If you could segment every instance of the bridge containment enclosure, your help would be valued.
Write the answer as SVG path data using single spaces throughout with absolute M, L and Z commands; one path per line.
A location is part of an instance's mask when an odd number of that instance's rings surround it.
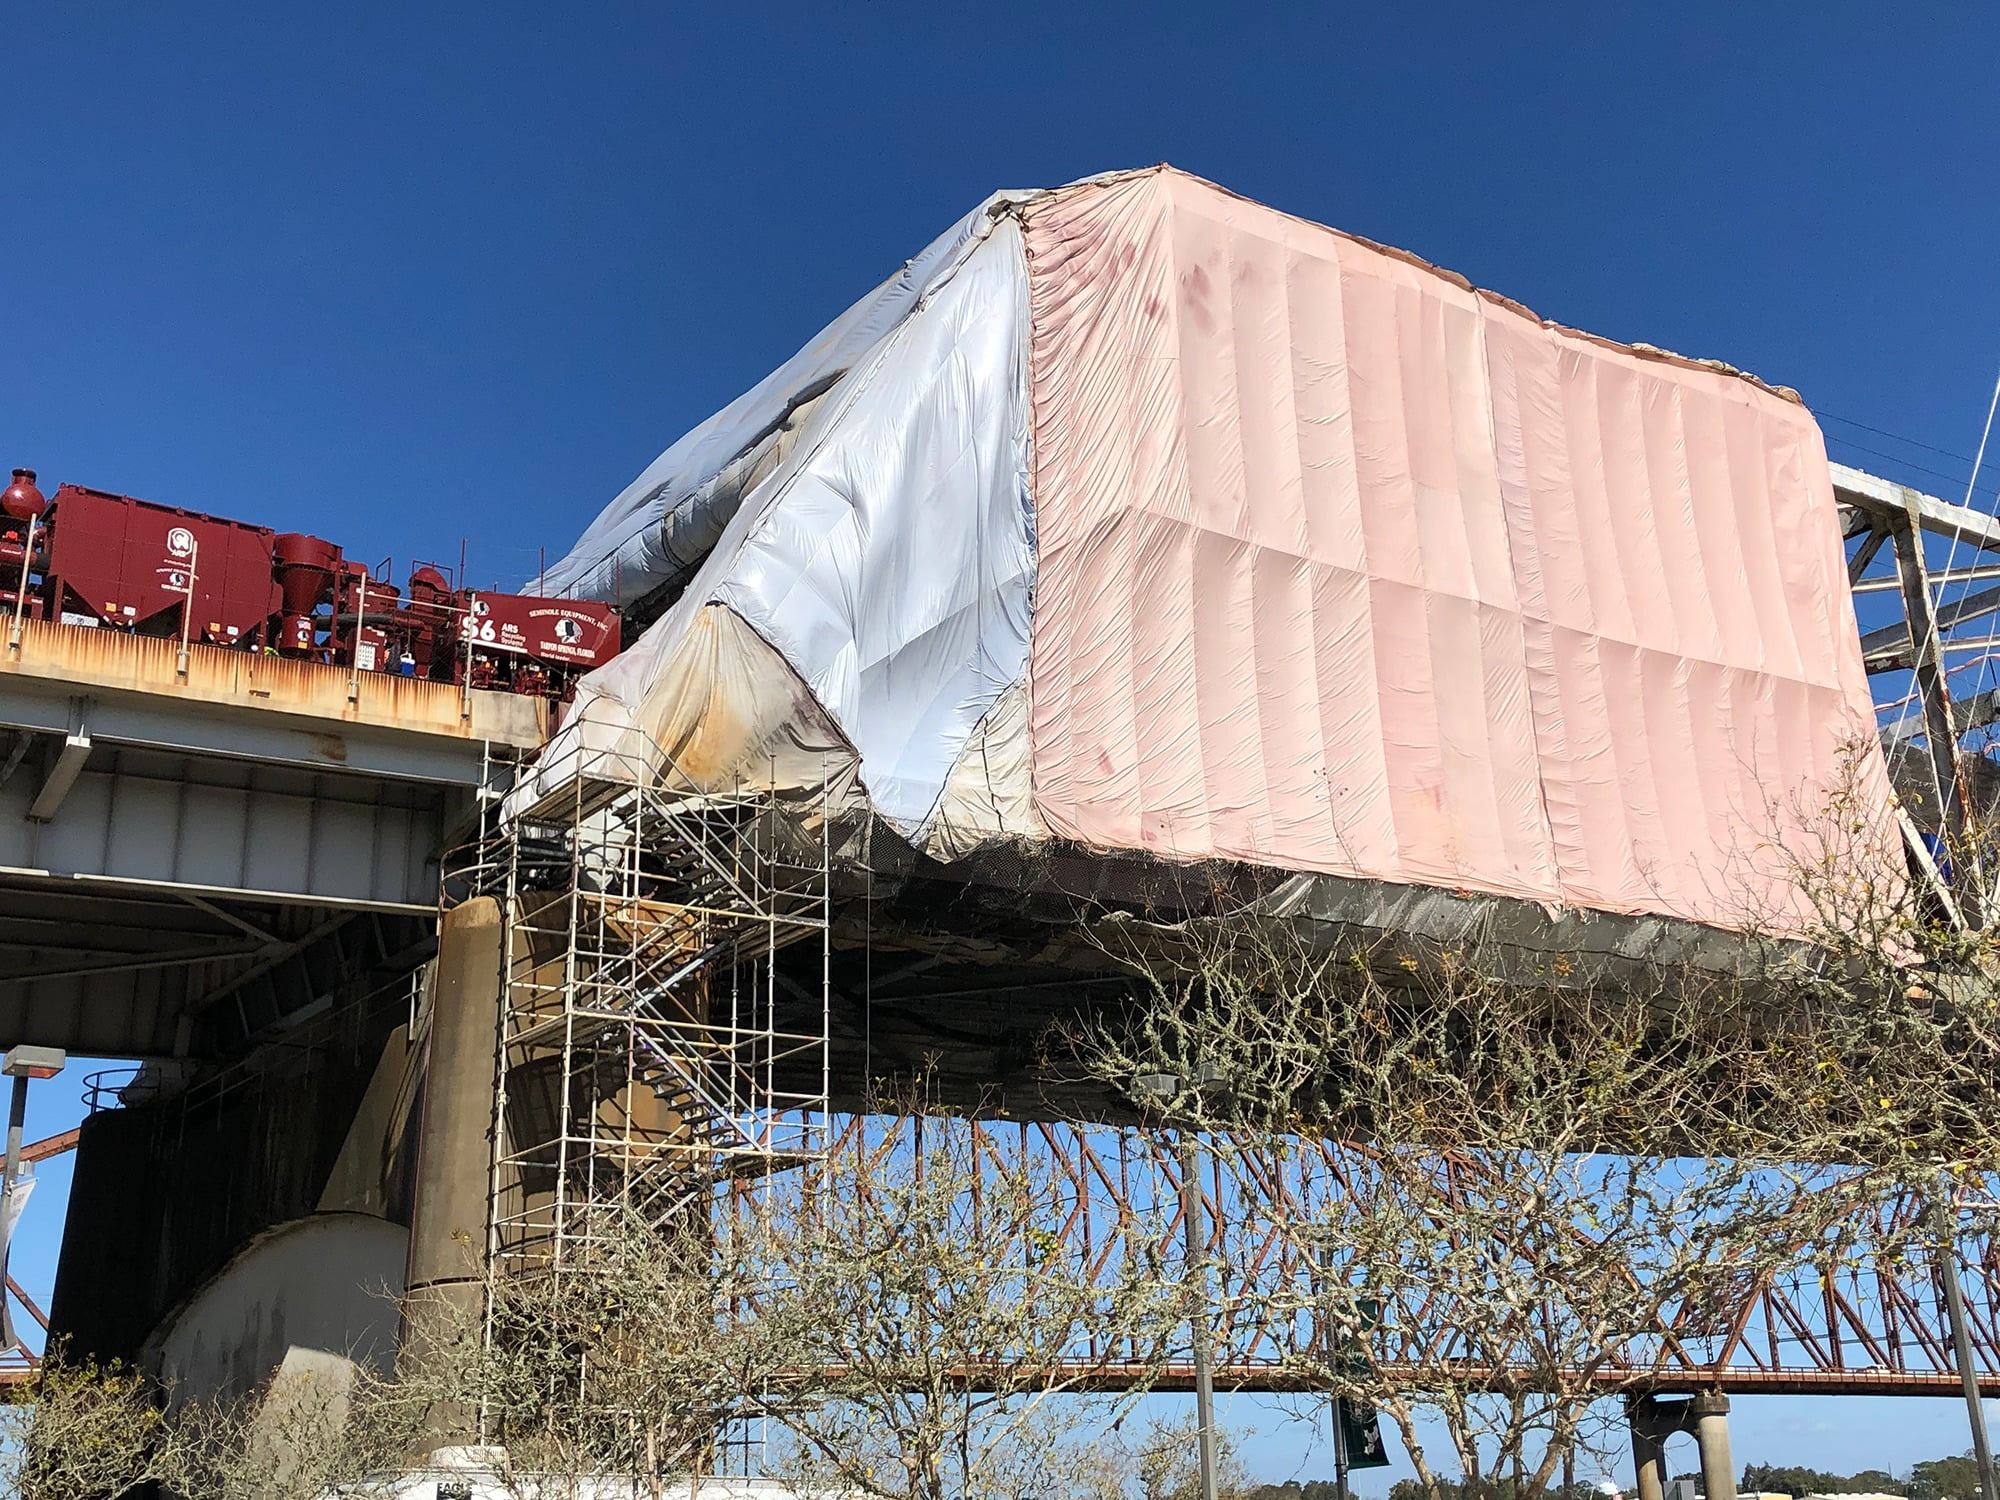
M 1840 796 L 1880 810 L 1850 857 L 1891 883 L 1937 874 L 1929 839 L 1986 790 L 1985 762 L 1958 743 L 1992 715 L 1950 693 L 1959 637 L 2000 605 L 1964 588 L 2000 536 L 1992 518 L 1833 465 L 1800 397 L 1728 367 L 1577 333 L 1422 261 L 1159 168 L 989 198 L 738 400 L 665 450 L 524 593 L 617 608 L 627 643 L 560 702 L 43 621 L 17 627 L 0 670 L 0 720 L 19 745 L 0 784 L 0 1038 L 132 1060 L 84 1126 L 52 1322 L 81 1349 L 149 1360 L 190 1382 L 248 1388 L 299 1346 L 391 1359 L 397 1330 L 362 1285 L 472 1297 L 487 1276 L 545 1263 L 601 1200 L 664 1220 L 728 1181 L 789 1170 L 833 1148 L 883 1080 L 922 1078 L 935 1104 L 1028 1131 L 1075 1168 L 1076 1209 L 1054 1233 L 1102 1233 L 1121 1209 L 1092 1126 L 1130 1123 L 1131 1101 L 1043 1065 L 1049 1030 L 1133 1001 L 1138 983 L 1082 931 L 1087 913 L 1201 914 L 1212 901 L 1340 943 L 1468 944 L 1526 971 L 1558 957 L 1605 975 L 1665 964 L 1725 967 L 1739 932 L 1800 927 L 1784 854 Z M 1860 1285 L 1762 1288 L 1658 1385 L 1699 1398 L 1712 1427 L 1732 1390 L 1953 1393 L 1959 1385 L 1930 1272 L 1885 1266 Z M 1993 1271 L 1984 1244 L 1967 1247 L 1979 1377 L 2000 1391 Z M 1285 1331 L 1238 1324 L 1216 1355 L 1222 1379 L 1257 1386 Z

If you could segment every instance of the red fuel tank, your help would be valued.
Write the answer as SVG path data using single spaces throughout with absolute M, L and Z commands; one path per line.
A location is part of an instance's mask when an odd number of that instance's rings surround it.
M 36 485 L 36 471 L 24 468 L 17 468 L 12 471 L 12 484 L 0 493 L 0 513 L 19 521 L 38 520 L 45 514 L 48 502 Z

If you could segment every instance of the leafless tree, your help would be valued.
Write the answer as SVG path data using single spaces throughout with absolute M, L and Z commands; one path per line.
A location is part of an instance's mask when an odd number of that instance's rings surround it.
M 888 1100 L 826 1159 L 725 1188 L 665 1230 L 604 1204 L 561 1268 L 496 1280 L 488 1307 L 389 1380 L 371 1374 L 161 1426 L 140 1385 L 124 1370 L 51 1378 L 21 1445 L 32 1486 L 63 1463 L 95 1464 L 68 1494 L 171 1476 L 192 1500 L 316 1494 L 406 1457 L 440 1405 L 470 1412 L 508 1453 L 521 1492 L 552 1500 L 602 1474 L 628 1475 L 656 1498 L 720 1462 L 733 1439 L 756 1430 L 802 1491 L 897 1500 L 1180 1494 L 1186 1445 L 1127 1446 L 1104 1435 L 1121 1399 L 1099 1393 L 1105 1358 L 1164 1366 L 1189 1320 L 1284 1329 L 1280 1376 L 1381 1410 L 1397 1426 L 1431 1500 L 1445 1500 L 1454 1470 L 1475 1491 L 1545 1494 L 1617 1394 L 1702 1367 L 1728 1344 L 1747 1299 L 1781 1277 L 1931 1250 L 1932 1222 L 1905 1205 L 1992 1179 L 2000 1159 L 2000 954 L 1957 897 L 1882 869 L 1878 832 L 1858 802 L 1821 819 L 1810 847 L 1781 851 L 1792 898 L 1695 962 L 1599 963 L 1554 951 L 1534 965 L 1475 936 L 1453 944 L 1346 943 L 1248 903 L 1184 902 L 1206 917 L 1106 916 L 1092 927 L 1102 955 L 1137 978 L 1144 1001 L 1059 1039 L 1068 1066 L 1131 1098 L 1141 1078 L 1179 1080 L 1145 1125 L 1198 1140 L 1223 1223 L 1197 1278 L 1176 1257 L 1172 1199 L 1127 1202 L 1118 1255 L 1105 1259 L 1068 1232 L 1080 1189 L 1042 1154 L 994 1152 L 991 1135 L 912 1096 Z M 1954 864 L 1975 870 L 1991 843 L 1973 840 Z M 1170 1178 L 1178 1153 L 1153 1152 Z
M 918 1500 L 1115 1495 L 1120 1477 L 1101 1437 L 1111 1402 L 1091 1394 L 1091 1337 L 1151 1337 L 1179 1311 L 1178 1291 L 1141 1265 L 1106 1274 L 1057 1233 L 1066 1181 L 1037 1155 L 997 1156 L 964 1121 L 911 1114 L 900 1102 L 872 1130 L 858 1121 L 828 1158 L 725 1190 L 681 1229 L 663 1232 L 608 1207 L 574 1243 L 561 1270 L 496 1281 L 485 1339 L 441 1338 L 439 1357 L 405 1363 L 402 1399 L 475 1409 L 528 1492 L 544 1496 L 607 1474 L 636 1476 L 642 1493 L 661 1494 L 722 1463 L 753 1438 L 768 1454 L 764 1467 L 806 1492 Z
M 172 1467 L 170 1436 L 151 1386 L 138 1372 L 120 1363 L 68 1358 L 60 1347 L 52 1349 L 37 1370 L 13 1392 L 14 1400 L 0 1408 L 0 1492 L 24 1497 L 73 1500 L 116 1500 L 165 1475 Z
M 563 1268 L 498 1279 L 475 1327 L 433 1327 L 433 1343 L 388 1376 L 359 1365 L 280 1378 L 242 1400 L 173 1405 L 130 1372 L 87 1368 L 47 1380 L 42 1414 L 29 1429 L 38 1472 L 158 1479 L 189 1500 L 309 1500 L 394 1473 L 421 1454 L 432 1415 L 442 1407 L 478 1415 L 485 1439 L 506 1454 L 499 1482 L 527 1500 L 594 1495 L 611 1475 L 652 1498 L 683 1491 L 753 1433 L 770 1452 L 766 1469 L 807 1493 L 906 1500 L 1116 1499 L 1136 1476 L 1138 1460 L 1107 1434 L 1119 1399 L 1092 1393 L 1091 1340 L 1152 1339 L 1183 1312 L 1177 1287 L 1143 1264 L 1106 1271 L 1056 1232 L 1070 1187 L 1044 1156 L 1000 1153 L 966 1121 L 904 1114 L 857 1124 L 830 1157 L 724 1193 L 682 1225 L 661 1230 L 607 1204 L 569 1244 Z M 96 1494 L 83 1481 L 48 1494 Z
M 1395 1423 L 1428 1492 L 1438 1500 L 1447 1475 L 1424 1441 L 1425 1418 L 1439 1422 L 1466 1482 L 1543 1494 L 1614 1396 L 1711 1357 L 1752 1294 L 1778 1277 L 1913 1251 L 1931 1230 L 1901 1207 L 1941 1182 L 1985 1178 L 2000 1165 L 2000 972 L 1990 939 L 1862 853 L 1877 833 L 1852 804 L 1820 820 L 1812 847 L 1785 851 L 1791 900 L 1725 947 L 1728 965 L 1673 962 L 1594 969 L 1582 955 L 1548 954 L 1538 973 L 1475 938 L 1455 945 L 1344 944 L 1255 908 L 1210 901 L 1201 919 L 1108 918 L 1096 928 L 1103 949 L 1143 979 L 1147 1001 L 1062 1039 L 1075 1064 L 1100 1084 L 1132 1093 L 1135 1079 L 1179 1079 L 1156 1122 L 1199 1137 L 1229 1183 L 1221 1207 L 1240 1243 L 1280 1241 L 1286 1253 L 1250 1268 L 1224 1253 L 1210 1318 L 1306 1328 L 1284 1357 L 1299 1383 L 1376 1407 Z
M 161 1391 L 169 1436 L 158 1475 L 163 1491 L 190 1500 L 318 1500 L 375 1482 L 385 1484 L 416 1448 L 430 1392 L 404 1384 L 368 1365 L 327 1356 L 304 1368 L 283 1368 L 253 1391 L 201 1400 L 173 1401 L 173 1392 Z
M 496 1284 L 490 1336 L 469 1371 L 463 1398 L 485 1415 L 485 1430 L 523 1471 L 563 1474 L 630 1473 L 659 1494 L 671 1478 L 699 1465 L 742 1384 L 768 1377 L 758 1320 L 729 1318 L 723 1311 L 741 1290 L 742 1268 L 715 1254 L 696 1225 L 661 1234 L 619 1217 L 615 1208 L 605 1210 L 594 1234 L 560 1271 Z
M 1142 1431 L 1132 1445 L 1127 1463 L 1131 1472 L 1131 1490 L 1139 1500 L 1203 1500 L 1197 1450 L 1198 1437 L 1192 1420 L 1157 1420 Z M 1216 1431 L 1218 1500 L 1241 1500 L 1249 1486 L 1249 1476 L 1240 1454 L 1239 1435 L 1223 1425 Z
M 767 1410 L 782 1429 L 783 1469 L 809 1490 L 909 1500 L 1116 1493 L 1102 1432 L 1117 1403 L 1089 1393 L 1097 1365 L 1089 1350 L 1126 1339 L 1156 1340 L 1180 1310 L 1178 1287 L 1143 1262 L 1106 1269 L 1093 1264 L 1084 1247 L 1058 1232 L 1074 1187 L 1033 1151 L 1004 1153 L 964 1121 L 899 1110 L 886 1128 L 850 1133 L 851 1144 L 797 1179 L 794 1193 L 746 1201 L 733 1233 L 771 1267 L 772 1308 L 794 1353 L 796 1374 L 772 1397 Z

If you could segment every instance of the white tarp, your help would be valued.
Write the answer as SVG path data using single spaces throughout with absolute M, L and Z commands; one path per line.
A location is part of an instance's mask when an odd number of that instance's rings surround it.
M 573 741 L 623 721 L 672 749 L 684 698 L 659 694 L 658 684 L 681 682 L 689 653 L 746 655 L 705 616 L 718 604 L 734 613 L 794 671 L 859 758 L 861 778 L 877 810 L 905 833 L 917 834 L 936 809 L 954 762 L 994 702 L 1025 671 L 1034 565 L 1031 505 L 1027 487 L 1026 279 L 1018 224 L 982 213 L 974 238 L 952 264 L 931 277 L 926 293 L 821 401 L 779 465 L 748 494 L 680 600 L 630 651 L 584 681 L 571 722 L 542 760 L 551 769 L 572 764 Z M 707 665 L 705 680 L 769 673 L 748 661 Z M 703 763 L 727 763 L 710 714 Z

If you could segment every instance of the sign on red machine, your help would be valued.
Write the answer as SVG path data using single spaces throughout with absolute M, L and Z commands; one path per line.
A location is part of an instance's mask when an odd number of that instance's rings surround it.
M 615 656 L 618 648 L 618 616 L 606 606 L 562 599 L 474 592 L 463 618 L 460 635 L 478 648 L 529 655 L 546 660 L 564 662 L 586 671 Z
M 620 647 L 620 617 L 609 606 L 588 602 L 474 591 L 457 595 L 460 641 L 470 660 L 473 687 L 508 687 L 511 691 L 549 695 L 551 681 L 587 671 L 616 655 Z

